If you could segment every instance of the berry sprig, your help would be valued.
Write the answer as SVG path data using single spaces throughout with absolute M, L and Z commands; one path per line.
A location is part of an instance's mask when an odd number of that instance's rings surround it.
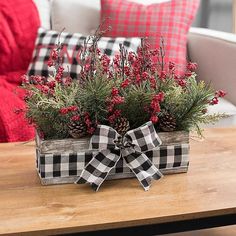
M 217 105 L 219 102 L 219 98 L 224 98 L 222 97 L 226 96 L 226 92 L 222 91 L 224 90 L 218 90 L 220 91 L 216 91 L 215 94 L 215 95 L 209 103 L 211 105 Z
M 49 67 L 53 69 L 53 74 L 48 77 L 36 76 L 22 76 L 22 84 L 26 91 L 24 99 L 27 105 L 26 112 L 28 120 L 35 125 L 46 138 L 63 138 L 71 136 L 77 138 L 93 134 L 98 124 L 110 125 L 120 129 L 120 133 L 130 128 L 135 128 L 151 120 L 156 128 L 163 131 L 188 130 L 195 126 L 199 131 L 199 124 L 214 121 L 220 116 L 209 116 L 207 112 L 207 105 L 217 105 L 220 98 L 227 94 L 222 90 L 214 91 L 207 85 L 196 80 L 196 74 L 197 64 L 192 62 L 187 63 L 185 74 L 178 74 L 178 66 L 173 62 L 165 62 L 165 55 L 164 38 L 161 39 L 160 48 L 152 49 L 146 39 L 142 39 L 137 52 L 128 51 L 124 45 L 120 45 L 119 54 L 115 55 L 112 59 L 100 51 L 98 44 L 102 34 L 99 27 L 94 36 L 87 37 L 80 49 L 80 64 L 81 70 L 77 80 L 72 80 L 65 72 L 61 50 L 64 48 L 59 37 L 57 45 L 52 49 L 48 63 Z

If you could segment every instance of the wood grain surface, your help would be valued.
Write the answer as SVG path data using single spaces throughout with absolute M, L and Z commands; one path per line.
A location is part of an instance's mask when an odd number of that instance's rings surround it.
M 236 213 L 236 128 L 218 128 L 205 130 L 205 141 L 190 140 L 191 147 L 190 154 L 190 165 L 188 173 L 165 176 L 162 180 L 154 182 L 151 188 L 148 192 L 143 191 L 136 179 L 129 179 L 106 181 L 97 193 L 93 192 L 88 185 L 72 185 L 41 186 L 35 167 L 35 143 L 14 143 L 0 144 L 0 234 L 50 235 L 60 233 L 66 233 L 115 228 L 165 222 Z

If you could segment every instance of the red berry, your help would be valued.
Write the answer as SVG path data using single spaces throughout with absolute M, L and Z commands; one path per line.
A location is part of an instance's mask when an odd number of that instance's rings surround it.
M 132 63 L 134 62 L 136 57 L 134 52 L 129 52 L 128 57 L 128 61 Z
M 136 77 L 136 82 L 138 85 L 141 81 L 141 78 L 139 74 L 137 74 Z
M 68 113 L 68 111 L 69 113 L 68 108 L 61 108 L 59 111 L 60 114 L 64 115 Z
M 128 87 L 130 83 L 129 79 L 125 79 L 121 84 L 121 87 L 124 88 Z
M 49 90 L 49 87 L 44 85 L 43 84 L 40 88 L 40 91 L 45 94 L 48 94 Z
M 54 88 L 56 84 L 55 81 L 51 81 L 47 83 L 48 87 L 52 89 Z
M 151 102 L 151 105 L 150 106 L 153 112 L 158 113 L 156 112 L 160 112 L 160 105 L 158 101 L 154 98 Z
M 165 95 L 163 92 L 159 92 L 156 96 L 155 94 L 155 98 L 160 102 L 163 102 L 164 98 L 164 94 Z
M 118 89 L 114 87 L 113 89 L 112 87 L 112 93 L 111 91 L 112 96 L 115 96 L 119 94 L 119 90 Z
M 142 78 L 143 80 L 147 80 L 149 78 L 149 74 L 147 72 L 143 72 L 142 74 Z
M 215 94 L 216 97 L 224 97 L 226 94 L 227 93 L 222 90 L 218 90 L 220 91 L 216 91 Z
M 78 107 L 76 106 L 70 106 L 69 108 L 68 106 L 68 111 L 77 111 L 78 109 Z
M 53 49 L 51 53 L 51 56 L 52 60 L 57 60 L 59 55 L 58 54 L 57 50 L 55 49 Z
M 187 65 L 187 70 L 191 71 L 195 71 L 197 68 L 197 63 L 189 62 Z
M 115 119 L 114 113 L 112 116 L 111 114 L 108 118 L 109 123 L 112 124 L 113 124 L 116 118 Z
M 115 110 L 114 113 L 114 115 L 116 118 L 120 116 L 121 114 L 121 110 Z
M 186 85 L 186 81 L 184 79 L 180 79 L 179 78 L 178 83 L 181 87 L 185 87 Z
M 52 60 L 48 60 L 47 65 L 50 67 L 52 67 L 54 64 Z
M 115 96 L 112 100 L 111 102 L 115 105 L 116 105 L 120 104 L 124 102 L 124 97 L 119 96 Z
M 89 127 L 87 131 L 88 133 L 92 135 L 95 131 L 95 128 L 93 127 Z
M 89 71 L 90 69 L 90 64 L 86 64 L 84 67 L 84 69 L 85 71 Z
M 75 115 L 71 117 L 71 120 L 74 121 L 78 121 L 82 118 L 78 115 Z
M 126 76 L 129 76 L 130 74 L 130 67 L 128 66 L 124 66 L 124 72 Z
M 156 89 L 156 81 L 154 77 L 151 77 L 150 80 L 151 88 Z
M 165 71 L 161 71 L 159 78 L 162 80 L 165 80 L 167 75 Z
M 218 104 L 219 101 L 217 97 L 214 97 L 210 102 L 211 105 L 215 105 Z
M 28 76 L 24 75 L 22 77 L 21 75 L 21 80 L 23 84 L 29 84 L 29 80 Z
M 186 77 L 188 77 L 192 76 L 192 72 L 191 71 L 187 71 L 185 74 Z
M 151 116 L 150 121 L 152 121 L 153 124 L 157 123 L 159 119 L 158 118 L 156 115 L 152 115 L 154 116 Z

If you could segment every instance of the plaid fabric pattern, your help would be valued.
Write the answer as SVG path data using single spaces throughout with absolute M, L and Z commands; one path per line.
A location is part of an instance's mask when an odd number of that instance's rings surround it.
M 165 62 L 167 66 L 170 60 L 181 67 L 177 70 L 180 74 L 184 72 L 186 64 L 186 52 L 187 34 L 198 8 L 199 0 L 172 0 L 168 2 L 145 5 L 123 0 L 101 0 L 101 19 L 108 19 L 102 27 L 106 28 L 111 25 L 112 30 L 106 33 L 106 36 L 113 37 L 148 37 L 151 45 L 154 48 L 159 48 L 161 36 L 165 41 Z
M 184 167 L 188 166 L 189 162 L 189 145 L 190 144 L 186 143 L 185 144 L 171 145 L 164 145 L 154 149 L 145 153 L 152 162 L 158 169 L 163 170 L 172 169 L 180 167 Z
M 79 178 L 75 183 L 79 184 L 90 183 L 92 188 L 97 192 L 101 185 L 104 181 L 113 167 L 115 166 L 117 162 L 120 158 L 120 151 L 118 150 L 113 149 L 111 150 L 105 150 L 101 151 L 93 157 L 91 161 L 86 165 L 81 174 Z
M 158 180 L 159 179 L 164 176 L 161 173 L 153 164 L 147 157 L 144 153 L 141 153 L 135 152 L 127 156 L 124 156 L 124 158 L 126 162 L 126 164 L 130 169 L 136 176 L 145 190 L 149 190 L 149 188 L 151 184 L 152 179 Z
M 135 150 L 137 151 L 144 152 L 148 150 L 151 150 L 161 144 L 161 141 L 155 130 L 154 126 L 153 126 L 152 122 L 147 122 L 146 124 L 142 126 L 132 130 L 128 131 L 124 138 L 124 142 L 125 144 L 132 143 L 132 147 L 134 145 Z
M 36 75 L 47 76 L 53 72 L 51 68 L 48 68 L 47 63 L 49 59 L 52 48 L 54 48 L 56 43 L 58 43 L 59 32 L 48 30 L 42 29 L 44 28 L 39 28 L 31 63 L 28 68 L 28 75 Z M 63 32 L 60 37 L 60 41 L 63 46 L 62 50 L 63 66 L 65 69 L 65 76 L 68 70 L 71 78 L 77 78 L 79 74 L 80 70 L 79 62 L 81 45 L 82 46 L 86 37 L 78 33 L 71 34 L 69 33 Z M 133 38 L 115 37 L 117 38 L 102 37 L 98 43 L 98 48 L 104 53 L 111 57 L 119 52 L 119 44 L 123 44 L 128 51 L 136 51 L 141 42 L 140 38 Z
M 75 183 L 81 184 L 86 183 L 90 183 L 95 191 L 97 191 L 108 175 L 112 168 L 114 168 L 119 159 L 123 157 L 127 165 L 132 171 L 134 173 L 145 190 L 149 189 L 152 179 L 158 180 L 163 176 L 156 167 L 152 163 L 145 154 L 141 152 L 142 150 L 146 151 L 154 148 L 160 144 L 160 140 L 157 135 L 154 128 L 152 122 L 148 122 L 143 126 L 133 130 L 131 130 L 125 134 L 123 140 L 121 140 L 122 138 L 114 129 L 108 126 L 102 125 L 98 126 L 97 130 L 91 139 L 91 146 L 102 150 L 96 155 L 93 158 L 85 167 L 77 181 Z M 140 151 L 135 147 L 139 147 L 141 151 Z
M 92 160 L 93 156 L 99 152 L 97 151 L 90 151 L 78 153 L 47 154 L 41 154 L 39 150 L 36 150 L 36 165 L 39 172 L 41 178 L 46 179 L 50 179 L 56 177 L 66 177 L 79 176 L 86 165 Z M 187 167 L 189 163 L 188 153 L 189 151 L 189 144 L 184 144 L 163 146 L 157 147 L 150 151 L 145 152 L 146 155 L 150 160 L 160 171 L 164 170 L 173 169 L 181 167 Z M 115 167 L 110 171 L 109 175 L 112 176 L 116 174 L 124 173 L 130 173 L 132 172 L 125 162 L 120 158 Z

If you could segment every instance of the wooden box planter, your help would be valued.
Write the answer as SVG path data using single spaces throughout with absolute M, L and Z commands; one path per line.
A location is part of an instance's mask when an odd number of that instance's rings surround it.
M 37 134 L 36 139 L 36 165 L 39 176 L 43 185 L 72 183 L 76 180 L 87 163 L 90 161 L 94 154 L 98 152 L 97 150 L 88 150 L 90 138 L 54 140 L 41 140 Z M 187 172 L 189 163 L 189 132 L 178 131 L 174 132 L 169 132 L 157 133 L 162 141 L 162 145 L 152 150 L 144 153 L 150 158 L 152 162 L 164 175 L 178 173 Z M 107 179 L 112 179 L 129 178 L 134 177 L 134 175 L 121 158 L 114 169 L 110 173 Z

